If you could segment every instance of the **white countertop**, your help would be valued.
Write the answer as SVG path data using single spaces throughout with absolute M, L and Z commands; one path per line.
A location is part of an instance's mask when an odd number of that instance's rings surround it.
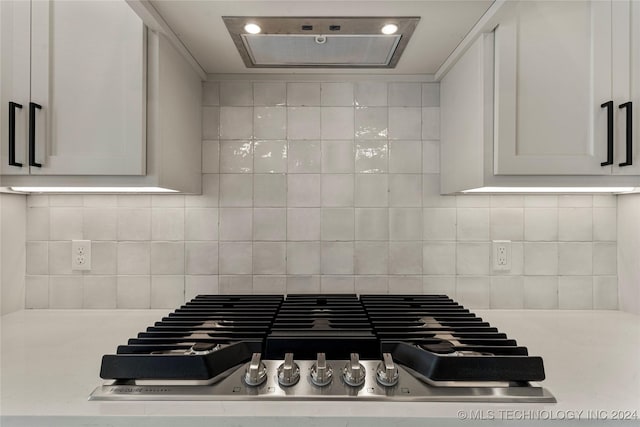
M 519 425 L 524 419 L 543 420 L 545 425 L 562 424 L 569 418 L 609 421 L 618 416 L 632 417 L 640 425 L 640 316 L 612 311 L 557 311 L 477 310 L 477 314 L 529 349 L 530 354 L 543 357 L 547 379 L 542 384 L 557 398 L 558 404 L 531 404 L 355 402 L 170 402 L 99 402 L 86 400 L 91 391 L 103 382 L 98 376 L 102 354 L 114 353 L 117 347 L 171 310 L 28 310 L 1 317 L 0 425 L 5 426 L 106 426 L 129 425 L 144 426 L 203 425 L 203 417 L 216 417 L 216 426 L 255 425 L 255 417 L 260 417 L 260 427 L 277 426 L 358 426 L 391 425 L 409 426 L 474 424 L 469 418 L 477 417 L 493 420 L 490 424 Z

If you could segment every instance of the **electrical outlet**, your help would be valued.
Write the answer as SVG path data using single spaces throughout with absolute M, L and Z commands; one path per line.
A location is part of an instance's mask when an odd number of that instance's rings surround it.
M 509 271 L 511 268 L 511 241 L 507 240 L 497 240 L 493 242 L 493 252 L 492 250 L 493 270 L 496 271 Z
M 72 270 L 91 270 L 91 240 L 73 240 L 71 247 L 71 266 Z

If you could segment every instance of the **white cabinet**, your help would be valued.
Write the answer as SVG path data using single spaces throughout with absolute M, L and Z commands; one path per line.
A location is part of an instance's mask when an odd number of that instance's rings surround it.
M 1 1 L 1 52 L 2 80 L 0 84 L 2 110 L 1 121 L 3 160 L 1 170 L 2 175 L 141 175 L 145 173 L 146 114 L 145 29 L 141 20 L 124 1 L 48 1 Z
M 637 0 L 597 1 L 520 1 L 510 16 L 502 20 L 495 32 L 495 139 L 496 151 L 494 171 L 498 175 L 640 175 L 637 136 L 633 142 L 631 161 L 626 164 L 626 110 L 619 107 L 638 98 L 638 50 L 640 46 L 640 21 L 637 16 L 640 4 Z M 637 124 L 639 111 L 635 111 L 630 121 Z

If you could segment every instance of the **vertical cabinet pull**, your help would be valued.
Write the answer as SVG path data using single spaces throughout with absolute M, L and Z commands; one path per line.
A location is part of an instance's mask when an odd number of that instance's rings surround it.
M 35 132 L 35 119 L 36 109 L 42 109 L 41 105 L 31 102 L 29 104 L 29 165 L 35 167 L 40 167 L 43 165 L 36 162 L 35 157 L 35 145 L 36 141 Z
M 613 109 L 613 101 L 609 101 L 601 104 L 601 108 L 607 108 L 607 160 L 601 163 L 601 166 L 613 165 L 614 137 L 613 122 L 614 118 Z
M 15 137 L 16 139 L 15 130 L 15 119 L 16 109 L 22 109 L 22 105 L 14 102 L 9 102 L 9 125 L 8 158 L 8 163 L 10 166 L 23 167 L 22 163 L 16 162 L 15 157 Z
M 625 162 L 619 164 L 620 167 L 629 166 L 633 164 L 633 151 L 632 136 L 632 122 L 633 118 L 632 107 L 632 102 L 627 102 L 620 105 L 619 106 L 620 109 L 626 108 L 626 158 Z

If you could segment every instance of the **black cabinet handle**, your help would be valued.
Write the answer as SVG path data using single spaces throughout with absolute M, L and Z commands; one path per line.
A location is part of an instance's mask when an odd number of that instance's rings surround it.
M 14 102 L 9 102 L 9 125 L 8 158 L 8 163 L 10 166 L 23 167 L 22 163 L 16 162 L 15 157 L 15 115 L 16 109 L 22 109 L 22 105 Z
M 607 108 L 607 160 L 601 163 L 601 166 L 613 165 L 614 138 L 613 121 L 613 101 L 609 101 L 601 104 L 601 108 Z
M 29 166 L 40 167 L 43 165 L 36 162 L 35 159 L 35 117 L 36 109 L 42 109 L 41 105 L 31 102 L 29 104 Z
M 625 162 L 619 164 L 620 167 L 629 166 L 633 164 L 633 155 L 632 132 L 632 123 L 633 119 L 632 106 L 632 102 L 627 102 L 619 105 L 619 109 L 626 108 L 626 158 Z

